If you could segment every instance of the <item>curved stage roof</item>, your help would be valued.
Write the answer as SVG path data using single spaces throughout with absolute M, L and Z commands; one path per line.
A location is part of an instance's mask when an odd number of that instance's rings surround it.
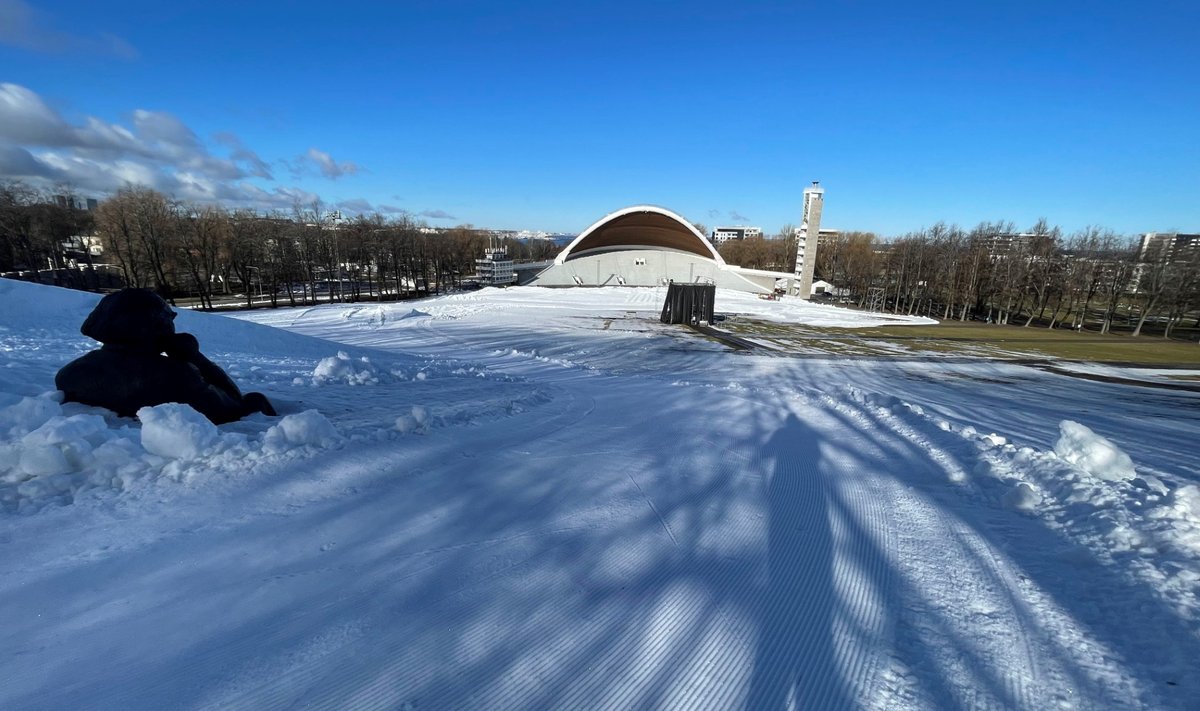
M 661 207 L 646 205 L 639 205 L 620 210 L 605 216 L 585 230 L 560 253 L 554 262 L 560 265 L 571 260 L 609 251 L 639 249 L 655 249 L 689 253 L 715 262 L 723 267 L 725 262 L 707 239 L 680 215 Z

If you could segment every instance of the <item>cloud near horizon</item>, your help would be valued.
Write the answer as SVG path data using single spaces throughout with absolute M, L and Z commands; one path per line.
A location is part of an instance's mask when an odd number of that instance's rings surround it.
M 76 53 L 117 57 L 123 59 L 130 60 L 138 58 L 139 52 L 125 40 L 109 33 L 100 32 L 90 36 L 62 31 L 52 28 L 46 13 L 35 9 L 22 0 L 0 0 L 0 44 L 44 54 L 57 54 Z
M 434 219 L 454 220 L 458 218 L 440 209 L 434 209 L 432 210 L 425 210 L 418 213 L 418 216 Z
M 355 163 L 347 161 L 339 162 L 332 158 L 330 154 L 313 147 L 296 159 L 296 171 L 302 173 L 309 167 L 316 167 L 322 176 L 334 180 L 344 176 L 358 173 L 360 169 Z
M 269 210 L 290 208 L 298 202 L 306 204 L 321 199 L 318 194 L 296 186 L 263 187 L 250 180 L 274 181 L 271 165 L 229 131 L 215 134 L 212 142 L 226 149 L 227 155 L 215 155 L 189 126 L 168 112 L 133 109 L 126 123 L 113 123 L 88 115 L 79 123 L 70 123 L 35 92 L 15 83 L 0 83 L 0 179 L 20 180 L 47 187 L 64 184 L 81 191 L 109 195 L 129 184 L 144 185 L 179 199 Z M 358 164 L 333 159 L 328 153 L 312 147 L 302 157 L 319 174 L 331 180 L 360 172 Z
M 368 214 L 376 211 L 370 202 L 361 198 L 340 201 L 334 204 L 336 208 L 344 212 L 355 214 Z
M 717 209 L 709 209 L 708 214 L 709 220 L 715 220 L 719 222 L 723 221 L 726 217 L 731 223 L 749 223 L 750 219 L 735 209 L 724 211 Z

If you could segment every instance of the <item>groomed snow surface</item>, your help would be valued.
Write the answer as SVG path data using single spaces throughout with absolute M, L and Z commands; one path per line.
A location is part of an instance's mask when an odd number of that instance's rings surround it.
M 136 420 L 62 401 L 52 385 L 56 369 L 94 346 L 77 329 L 98 297 L 0 279 L 0 709 L 355 708 L 1195 708 L 1200 695 L 1200 507 L 1197 394 L 1090 381 L 997 362 L 852 360 L 747 355 L 656 320 L 664 289 L 485 290 L 413 303 L 334 305 L 227 316 L 181 313 L 176 322 L 245 389 L 267 393 L 281 414 L 215 427 L 184 405 L 147 407 Z M 865 327 L 882 319 L 829 307 L 718 292 L 717 309 L 786 322 Z

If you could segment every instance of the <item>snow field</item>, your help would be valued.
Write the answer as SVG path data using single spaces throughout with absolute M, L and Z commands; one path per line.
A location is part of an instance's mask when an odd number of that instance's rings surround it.
M 652 321 L 659 301 L 636 289 L 597 294 L 555 294 L 536 305 L 539 327 L 555 329 L 555 339 L 547 339 L 507 304 L 534 298 L 509 290 L 495 295 L 485 291 L 421 304 L 421 316 L 387 327 L 344 329 L 339 337 L 358 344 L 384 346 L 397 337 L 428 352 L 474 352 L 494 369 L 527 373 L 532 365 L 549 378 L 565 369 L 595 374 L 619 373 L 668 378 L 675 387 L 694 387 L 767 401 L 783 394 L 845 418 L 850 430 L 874 432 L 876 440 L 901 442 L 924 454 L 920 468 L 931 467 L 938 507 L 968 507 L 989 522 L 1002 510 L 1039 522 L 1030 528 L 1010 523 L 999 527 L 999 536 L 1022 530 L 1053 532 L 1053 537 L 1035 536 L 1052 560 L 1039 570 L 1048 576 L 1066 555 L 1068 576 L 1110 568 L 1129 582 L 1127 597 L 1075 588 L 1071 594 L 1088 603 L 1083 617 L 1103 629 L 1104 611 L 1115 616 L 1138 595 L 1144 585 L 1185 622 L 1184 647 L 1172 642 L 1166 616 L 1123 632 L 1128 640 L 1107 646 L 1080 634 L 1071 613 L 1055 602 L 1054 583 L 1045 594 L 1026 577 L 1008 572 L 1013 596 L 1040 599 L 1037 616 L 1056 636 L 1041 653 L 1061 658 L 1059 681 L 1099 703 L 1155 699 L 1163 683 L 1179 694 L 1182 660 L 1196 657 L 1196 519 L 1190 515 L 1195 470 L 1178 466 L 1178 448 L 1151 448 L 1141 452 L 1146 465 L 1139 471 L 1126 451 L 1077 421 L 1080 414 L 1114 413 L 1111 421 L 1125 426 L 1139 415 L 1136 407 L 1122 420 L 1106 388 L 1087 386 L 1008 365 L 950 366 L 906 366 L 894 373 L 884 365 L 838 366 L 870 386 L 836 384 L 847 378 L 822 365 L 798 365 L 800 377 L 774 378 L 779 364 L 724 379 L 711 369 L 719 350 L 707 344 L 665 349 Z M 1160 677 L 1157 687 L 1107 663 L 1123 649 L 1135 649 L 1128 662 Z M 1145 412 L 1161 421 L 1168 407 L 1181 407 L 1191 395 L 1144 397 Z M 332 334 L 333 309 L 328 318 L 314 311 L 291 325 L 309 334 Z M 1006 692 L 989 698 L 1003 706 L 1037 706 L 1038 693 L 1023 697 Z M 971 550 L 1003 555 L 979 539 L 957 564 L 964 570 L 974 569 Z M 1172 434 L 1147 428 L 1133 440 L 1173 442 Z M 930 587 L 953 599 L 959 591 L 926 578 L 914 590 Z M 976 686 L 969 683 L 953 694 L 964 703 L 979 705 L 985 697 L 971 700 Z M 1095 650 L 1083 665 L 1072 670 L 1072 649 Z M 970 388 L 986 389 L 989 405 L 983 408 L 973 403 Z M 574 338 L 580 330 L 601 327 L 605 340 Z M 736 298 L 721 292 L 717 310 L 729 311 Z M 962 668 L 946 668 L 949 679 L 971 678 Z M 913 692 L 921 707 L 944 702 Z M 916 547 L 906 565 L 919 565 L 924 548 Z M 739 307 L 769 309 L 776 304 L 756 300 Z M 1069 708 L 1081 705 L 1070 693 L 1057 700 Z M 1011 639 L 994 647 L 998 660 Z M 933 566 L 934 573 L 955 568 L 944 563 Z M 1014 689 L 1038 676 L 1030 671 Z M 932 414 L 937 409 L 954 411 L 951 417 Z M 1177 429 L 1195 429 L 1184 417 Z M 933 398 L 936 409 L 916 404 Z M 768 312 L 756 317 L 786 319 Z M 995 567 L 1011 571 L 1011 561 Z M 938 680 L 924 679 L 926 690 Z
M 184 409 L 156 408 L 138 422 L 58 402 L 47 386 L 56 368 L 88 347 L 66 321 L 88 310 L 52 289 L 26 302 L 43 313 L 0 332 L 0 443 L 30 461 L 18 484 L 38 487 L 104 469 L 125 454 L 133 483 L 66 495 L 37 492 L 0 513 L 2 647 L 12 652 L 0 669 L 0 706 L 120 708 L 647 708 L 1190 708 L 1199 694 L 1198 456 L 1176 444 L 1195 436 L 1197 395 L 1081 381 L 1009 364 L 814 360 L 729 354 L 723 346 L 655 323 L 662 296 L 653 289 L 484 290 L 409 304 L 338 305 L 242 314 L 242 320 L 182 313 L 179 320 L 245 389 L 264 390 L 284 414 L 208 429 Z M 760 309 L 764 317 L 865 324 L 870 315 L 753 299 L 718 292 L 718 311 Z

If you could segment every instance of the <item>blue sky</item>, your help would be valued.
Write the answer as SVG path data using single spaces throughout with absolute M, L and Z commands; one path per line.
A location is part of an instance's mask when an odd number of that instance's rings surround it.
M 1022 227 L 1042 216 L 1070 231 L 1095 223 L 1126 233 L 1169 230 L 1200 231 L 1200 2 L 827 2 L 823 3 L 527 2 L 274 3 L 48 2 L 0 1 L 0 177 L 69 182 L 93 194 L 135 179 L 186 199 L 281 208 L 316 197 L 345 209 L 406 210 L 435 224 L 577 232 L 608 212 L 635 203 L 661 204 L 705 225 L 749 223 L 771 232 L 799 220 L 802 189 L 814 179 L 826 186 L 825 225 L 895 235 L 943 220 L 971 226 L 982 220 L 1007 219 Z

